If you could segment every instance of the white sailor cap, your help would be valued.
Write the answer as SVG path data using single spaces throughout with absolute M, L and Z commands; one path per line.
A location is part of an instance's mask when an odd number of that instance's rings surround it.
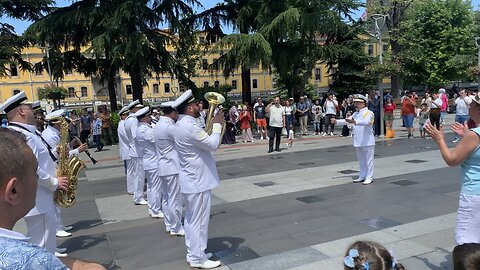
M 37 102 L 33 102 L 32 105 L 32 109 L 35 113 L 37 110 L 42 110 L 40 101 L 35 101 Z
M 0 112 L 3 111 L 6 113 L 10 112 L 12 110 L 20 105 L 25 104 L 32 104 L 26 101 L 28 100 L 24 91 L 21 91 L 21 92 L 7 99 L 4 103 L 0 105 Z
M 64 109 L 61 109 L 53 111 L 52 112 L 46 115 L 45 120 L 48 121 L 54 121 L 59 119 L 57 118 L 64 116 L 65 111 Z
M 119 117 L 120 116 L 129 112 L 129 110 L 128 106 L 126 106 L 122 108 L 118 113 Z
M 134 113 L 134 116 L 138 118 L 144 117 L 150 115 L 151 111 L 150 113 L 150 109 L 147 105 L 147 107 L 145 107 L 141 109 Z
M 130 110 L 135 107 L 142 108 L 143 108 L 143 106 L 138 99 L 134 101 L 133 101 L 127 105 L 128 110 Z
M 368 101 L 367 97 L 363 95 L 359 94 L 355 94 L 357 95 L 353 95 L 353 101 L 356 102 L 363 102 L 367 103 Z
M 175 103 L 175 101 L 166 101 L 168 102 L 164 102 L 160 104 L 160 107 L 163 108 L 173 108 L 173 106 Z
M 187 104 L 192 102 L 196 100 L 194 99 L 193 95 L 192 90 L 188 89 L 190 90 L 185 91 L 180 97 L 176 99 L 172 105 L 172 108 L 174 108 L 178 110 L 183 110 L 183 108 L 185 108 Z

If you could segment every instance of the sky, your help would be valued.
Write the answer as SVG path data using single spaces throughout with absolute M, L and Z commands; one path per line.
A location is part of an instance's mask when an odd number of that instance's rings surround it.
M 22 34 L 25 30 L 31 23 L 32 22 L 27 21 L 23 21 L 15 20 L 8 18 L 0 17 L 1 21 L 9 24 L 14 26 L 15 30 L 17 34 Z M 199 2 L 201 2 L 205 9 L 211 8 L 212 7 L 218 3 L 224 1 L 214 0 L 199 0 Z M 67 6 L 71 4 L 73 0 L 56 0 L 57 6 Z M 480 4 L 480 0 L 472 0 L 472 5 L 476 11 L 478 8 Z M 360 17 L 364 11 L 363 8 L 355 13 L 355 17 Z M 361 2 L 365 2 L 365 0 L 360 0 Z

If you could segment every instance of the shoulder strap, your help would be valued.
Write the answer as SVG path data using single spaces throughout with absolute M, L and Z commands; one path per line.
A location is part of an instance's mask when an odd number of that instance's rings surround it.
M 48 151 L 50 156 L 55 163 L 58 161 L 58 160 L 52 152 L 51 153 L 52 148 L 41 135 L 38 131 L 34 131 L 36 132 L 34 134 L 38 136 L 47 148 Z M 22 126 L 15 123 L 11 123 L 8 125 L 12 126 L 17 127 L 26 131 L 30 133 L 33 133 L 26 128 Z

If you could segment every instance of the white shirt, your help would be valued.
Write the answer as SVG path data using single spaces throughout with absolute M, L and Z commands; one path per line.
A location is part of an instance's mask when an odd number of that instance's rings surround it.
M 125 124 L 125 120 L 120 120 L 118 124 L 117 132 L 119 139 L 119 148 L 120 158 L 123 160 L 130 160 L 129 151 L 129 141 L 126 133 Z
M 174 120 L 168 117 L 161 116 L 159 121 L 154 129 L 158 164 L 157 174 L 160 176 L 167 176 L 172 175 L 179 174 L 180 170 L 179 163 L 179 159 L 177 151 L 175 147 L 174 133 L 175 128 L 175 124 Z
M 60 135 L 60 131 L 53 127 L 49 125 L 48 125 L 46 129 L 42 132 L 42 136 L 45 140 L 51 147 L 52 149 L 52 153 L 58 158 L 57 146 L 60 144 L 60 139 L 61 141 Z M 78 156 L 79 154 L 79 150 L 77 149 L 72 149 L 74 150 L 69 150 L 69 158 L 73 156 Z M 70 143 L 69 145 L 69 149 L 70 149 Z
M 212 152 L 217 150 L 221 140 L 220 134 L 222 129 L 221 124 L 214 124 L 212 129 L 212 134 L 208 135 L 202 128 L 198 126 L 195 118 L 187 115 L 181 115 L 175 126 L 174 132 L 175 136 L 175 145 L 178 152 L 181 170 L 179 175 L 180 191 L 186 194 L 200 193 L 214 188 L 219 185 L 219 179 L 215 161 Z
M 325 114 L 336 114 L 338 105 L 338 101 L 336 100 L 331 100 L 327 99 L 325 102 L 324 106 L 325 108 Z
M 469 115 L 469 107 L 472 100 L 470 97 L 467 96 L 463 98 L 459 97 L 455 100 L 456 108 L 456 115 L 459 115 L 464 116 Z
M 441 108 L 443 104 L 443 102 L 441 98 L 440 97 L 440 96 L 432 102 L 431 107 L 432 108 Z
M 354 147 L 372 146 L 375 145 L 375 139 L 373 129 L 374 117 L 374 113 L 366 108 L 366 107 L 357 112 L 353 113 L 352 117 L 355 121 L 353 128 L 353 137 L 354 141 L 353 143 Z M 336 120 L 337 125 L 347 125 L 347 123 L 344 119 Z
M 139 147 L 138 155 L 143 158 L 142 161 L 143 168 L 145 171 L 156 170 L 157 168 L 157 159 L 155 142 L 154 133 L 154 129 L 147 123 L 143 122 L 139 122 L 136 131 L 136 141 Z
M 131 113 L 130 114 L 125 121 L 124 125 L 125 125 L 126 134 L 128 139 L 129 151 L 129 157 L 140 157 L 138 152 L 140 151 L 139 147 L 136 142 L 136 130 L 138 127 L 138 121 L 136 117 Z
M 29 213 L 25 216 L 33 216 L 43 214 L 49 212 L 53 212 L 55 208 L 53 198 L 53 192 L 57 189 L 58 183 L 56 176 L 56 166 L 50 155 L 47 147 L 40 138 L 40 134 L 36 134 L 37 131 L 35 126 L 12 122 L 7 128 L 23 133 L 26 137 L 27 143 L 32 150 L 38 162 L 37 173 L 39 177 L 38 184 L 35 207 L 31 209 Z M 20 128 L 11 124 L 19 125 L 27 129 Z
M 273 127 L 283 127 L 283 117 L 285 114 L 285 110 L 283 106 L 278 105 L 278 108 L 276 105 L 272 105 L 271 107 L 270 105 L 268 112 L 270 117 L 269 120 L 269 125 Z

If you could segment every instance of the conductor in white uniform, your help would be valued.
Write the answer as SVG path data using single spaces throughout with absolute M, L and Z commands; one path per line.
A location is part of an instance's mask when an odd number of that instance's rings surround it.
M 120 120 L 118 124 L 117 132 L 119 139 L 119 154 L 122 161 L 123 159 L 124 165 L 125 175 L 127 175 L 127 169 L 128 165 L 127 165 L 130 160 L 129 151 L 129 143 L 125 128 L 125 120 L 128 116 L 129 110 L 128 111 L 128 106 L 126 106 L 120 110 L 118 114 L 120 118 Z M 127 181 L 127 193 L 129 194 L 133 194 L 134 190 L 133 186 L 131 182 L 132 181 Z
M 184 229 L 185 231 L 185 240 L 187 248 L 187 254 L 186 258 L 191 267 L 195 267 L 205 269 L 209 269 L 217 267 L 221 265 L 220 261 L 211 261 L 205 253 L 208 239 L 208 229 L 210 214 L 211 190 L 219 185 L 219 178 L 214 157 L 212 152 L 216 151 L 221 141 L 221 132 L 224 121 L 223 112 L 217 113 L 212 120 L 213 124 L 213 130 L 210 136 L 197 124 L 196 118 L 200 116 L 200 109 L 197 102 L 193 99 L 191 90 L 187 90 L 184 94 L 175 101 L 174 107 L 179 112 L 180 116 L 175 126 L 175 145 L 178 152 L 181 170 L 179 176 L 180 190 L 184 198 L 185 209 L 186 208 Z
M 136 139 L 136 131 L 138 127 L 138 121 L 134 114 L 141 108 L 143 107 L 137 99 L 128 105 L 130 113 L 126 119 L 124 123 L 129 145 L 129 154 L 130 160 L 127 165 L 127 187 L 130 183 L 133 187 L 134 194 L 133 198 L 134 204 L 139 205 L 148 205 L 147 201 L 143 197 L 143 191 L 145 180 L 145 176 L 144 171 L 142 165 L 142 159 L 139 153 L 140 151 L 138 143 Z
M 342 119 L 340 120 L 332 119 L 331 122 L 338 125 L 345 125 L 348 123 L 353 124 L 353 146 L 355 147 L 360 169 L 359 178 L 352 181 L 356 183 L 362 182 L 366 185 L 373 183 L 374 169 L 374 156 L 375 140 L 373 128 L 374 120 L 374 113 L 367 108 L 366 106 L 368 99 L 364 96 L 359 94 L 354 96 L 354 104 L 356 108 L 356 112 L 353 114 L 351 119 Z
M 182 223 L 182 197 L 180 193 L 180 187 L 178 181 L 180 169 L 178 154 L 175 145 L 175 123 L 178 118 L 178 112 L 171 106 L 175 103 L 173 101 L 165 102 L 160 105 L 164 114 L 159 119 L 154 129 L 158 162 L 157 174 L 160 176 L 162 184 L 162 198 L 166 203 L 163 209 L 165 226 L 167 231 L 173 236 L 181 236 L 185 235 Z
M 27 143 L 32 150 L 38 162 L 37 172 L 38 178 L 38 184 L 35 205 L 25 217 L 30 242 L 43 247 L 54 254 L 56 248 L 55 209 L 53 198 L 53 192 L 58 189 L 67 190 L 68 186 L 68 177 L 57 177 L 55 167 L 56 157 L 54 156 L 50 147 L 41 136 L 35 126 L 35 117 L 31 105 L 26 103 L 27 97 L 23 91 L 6 100 L 4 104 L 0 105 L 0 110 L 5 112 L 9 121 L 9 128 L 23 133 L 27 139 Z

